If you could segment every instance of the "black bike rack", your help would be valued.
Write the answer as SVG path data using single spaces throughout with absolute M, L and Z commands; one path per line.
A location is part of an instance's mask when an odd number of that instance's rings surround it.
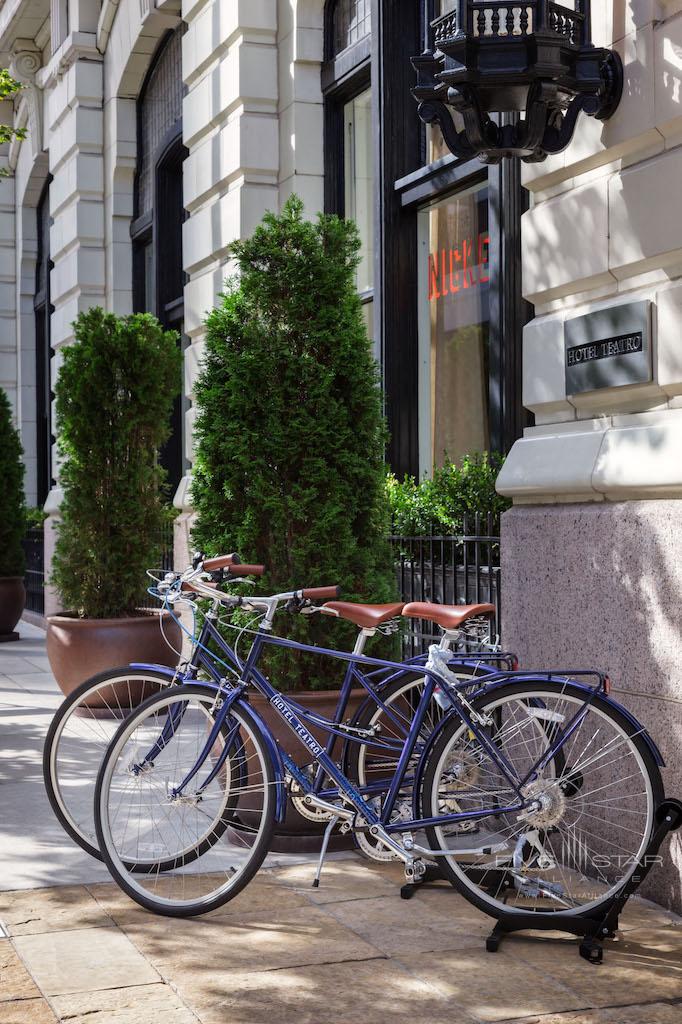
M 487 952 L 496 952 L 503 937 L 514 932 L 526 930 L 543 930 L 562 931 L 581 937 L 579 948 L 580 955 L 590 963 L 599 964 L 603 958 L 603 940 L 615 937 L 620 915 L 630 897 L 634 894 L 650 871 L 662 842 L 668 834 L 682 826 L 682 801 L 670 797 L 661 802 L 656 811 L 656 827 L 645 851 L 632 874 L 620 890 L 611 900 L 606 910 L 600 908 L 591 915 L 587 914 L 572 921 L 564 918 L 559 922 L 554 914 L 502 914 L 486 941 Z
M 421 877 L 417 880 L 410 881 L 403 884 L 400 890 L 400 897 L 405 900 L 411 899 L 422 885 L 428 884 L 434 882 L 447 880 L 445 876 L 437 864 L 430 863 L 425 866 L 425 870 Z
M 586 914 L 572 920 L 563 918 L 558 921 L 555 914 L 502 914 L 486 940 L 486 951 L 496 953 L 504 936 L 519 931 L 536 930 L 561 931 L 580 937 L 579 950 L 581 957 L 594 965 L 603 961 L 603 943 L 605 939 L 615 937 L 620 916 L 628 900 L 637 890 L 651 869 L 661 844 L 668 834 L 682 826 L 682 801 L 674 798 L 665 798 L 658 807 L 655 816 L 657 824 L 646 849 L 633 872 L 621 889 L 610 901 L 606 910 L 599 908 L 591 914 Z M 423 876 L 417 881 L 409 882 L 402 886 L 400 894 L 403 899 L 410 899 L 422 884 L 444 879 L 444 875 L 436 864 L 428 864 Z

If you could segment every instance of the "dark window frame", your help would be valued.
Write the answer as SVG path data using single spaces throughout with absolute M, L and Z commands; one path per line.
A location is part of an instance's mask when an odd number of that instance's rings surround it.
M 50 273 L 54 265 L 50 257 L 49 234 L 50 229 L 49 192 L 52 176 L 48 176 L 36 207 L 37 248 L 35 277 L 36 287 L 34 298 L 36 408 L 36 447 L 37 469 L 36 473 L 37 503 L 42 508 L 52 487 L 52 448 L 54 441 L 52 430 L 52 409 L 51 366 L 54 350 L 51 345 L 51 318 L 54 308 L 50 300 Z
M 367 35 L 351 46 L 337 53 L 333 46 L 334 15 L 338 0 L 328 0 L 324 14 L 324 49 L 325 59 L 321 71 L 324 111 L 324 211 L 345 216 L 345 128 L 344 112 L 346 104 L 371 87 L 371 68 L 372 64 L 371 35 Z M 360 293 L 362 304 L 374 302 L 376 287 L 374 282 L 373 287 Z
M 144 102 L 146 90 L 175 32 L 169 30 L 160 42 L 141 87 L 137 102 L 138 164 L 134 181 L 134 217 L 130 229 L 133 252 L 133 311 L 153 313 L 165 328 L 179 330 L 183 352 L 187 346 L 182 330 L 184 315 L 184 287 L 187 277 L 183 269 L 182 246 L 182 225 L 188 216 L 182 205 L 182 165 L 188 154 L 183 142 L 181 117 L 177 119 L 166 131 L 157 144 L 151 157 L 152 169 L 152 209 L 140 214 L 139 205 Z M 189 467 L 184 448 L 184 416 L 188 405 L 182 393 L 175 401 L 171 418 L 171 434 L 161 453 L 161 461 L 167 470 L 170 484 L 175 487 Z M 151 245 L 151 296 L 147 291 L 146 254 Z M 157 259 L 160 252 L 164 252 L 164 260 Z M 179 222 L 177 216 L 178 208 L 182 211 Z
M 533 315 L 521 292 L 521 215 L 527 207 L 527 192 L 521 186 L 519 160 L 508 160 L 486 167 L 477 160 L 459 161 L 450 154 L 426 165 L 426 130 L 417 115 L 410 89 L 412 71 L 409 58 L 422 49 L 434 10 L 434 0 L 408 5 L 375 0 L 372 12 L 372 65 L 374 118 L 380 129 L 376 134 L 375 168 L 377 187 L 375 298 L 375 337 L 379 338 L 390 440 L 386 457 L 396 474 L 419 474 L 418 362 L 419 358 L 418 319 L 417 217 L 420 209 L 481 181 L 487 181 L 489 202 L 490 264 L 489 405 L 491 449 L 507 452 L 529 420 L 522 406 L 521 350 L 523 326 Z

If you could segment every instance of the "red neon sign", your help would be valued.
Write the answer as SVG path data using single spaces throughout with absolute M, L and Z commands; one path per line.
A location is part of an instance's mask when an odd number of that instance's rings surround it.
M 489 235 L 487 231 L 479 233 L 477 237 L 465 238 L 454 248 L 444 248 L 434 254 L 428 254 L 428 300 L 433 301 L 449 294 L 455 294 L 464 289 L 470 288 L 489 281 Z

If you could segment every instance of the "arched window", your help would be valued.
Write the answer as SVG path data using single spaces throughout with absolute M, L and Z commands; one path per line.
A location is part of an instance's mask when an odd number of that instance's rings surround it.
M 322 71 L 322 83 L 325 99 L 325 205 L 327 210 L 354 220 L 358 227 L 361 241 L 360 262 L 357 273 L 357 287 L 362 299 L 369 336 L 373 334 L 374 243 L 374 143 L 371 81 L 371 0 L 328 0 L 325 21 L 325 51 L 327 58 Z
M 371 0 L 337 0 L 332 6 L 331 19 L 331 55 L 336 56 L 369 35 L 371 31 Z
M 182 247 L 182 226 L 185 216 L 183 205 L 182 166 L 187 153 L 182 141 L 182 110 L 183 88 L 181 66 L 181 46 L 182 30 L 181 26 L 166 37 L 159 47 L 138 99 L 138 161 L 135 185 L 135 217 L 131 229 L 133 244 L 133 303 L 135 311 L 153 312 L 166 328 L 177 330 L 183 336 L 184 304 L 183 300 L 184 282 Z M 172 490 L 177 487 L 186 469 L 183 448 L 183 424 L 186 400 L 180 397 L 174 406 L 171 436 L 160 456 L 168 475 L 168 481 Z
M 52 350 L 50 332 L 50 321 L 53 308 L 50 302 L 50 271 L 53 265 L 50 259 L 49 178 L 43 189 L 37 208 L 37 236 L 38 244 L 34 301 L 36 363 L 36 432 L 37 476 L 37 503 L 41 506 L 45 503 L 52 484 L 52 466 L 51 383 L 50 379 Z

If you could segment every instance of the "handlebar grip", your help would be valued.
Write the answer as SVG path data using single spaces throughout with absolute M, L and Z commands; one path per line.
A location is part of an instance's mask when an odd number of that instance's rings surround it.
M 240 564 L 240 557 L 235 553 L 219 556 L 203 560 L 203 569 L 208 572 L 214 571 L 234 565 Z
M 262 576 L 265 571 L 265 565 L 249 564 L 243 564 L 239 563 L 227 567 L 230 575 L 237 576 Z M 204 563 L 205 568 L 207 563 Z
M 301 593 L 303 598 L 314 600 L 332 600 L 338 598 L 340 593 L 340 586 L 326 586 L 328 587 L 307 588 L 302 590 Z
M 181 592 L 190 593 L 197 593 L 196 588 L 191 581 L 183 581 L 180 588 Z M 217 585 L 208 581 L 202 580 L 201 585 L 202 588 L 209 588 L 217 591 Z

